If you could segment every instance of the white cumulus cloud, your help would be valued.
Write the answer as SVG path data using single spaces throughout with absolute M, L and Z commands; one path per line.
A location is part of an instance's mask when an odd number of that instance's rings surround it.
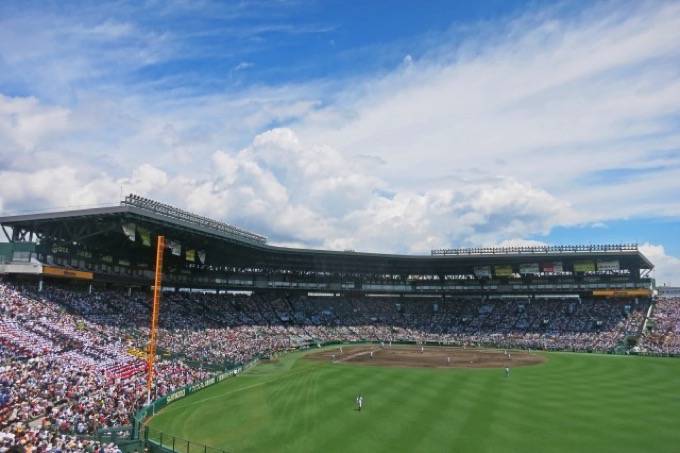
M 20 149 L 24 150 L 33 148 L 44 139 L 54 133 L 64 131 L 68 128 L 70 110 L 59 107 L 53 107 L 42 105 L 35 97 L 13 97 L 3 96 L 0 92 L 0 139 L 8 140 L 10 144 L 16 145 Z
M 361 159 L 349 161 L 333 147 L 304 143 L 291 129 L 274 129 L 257 135 L 250 145 L 237 152 L 216 151 L 212 156 L 213 165 L 209 171 L 195 177 L 179 172 L 170 173 L 150 164 L 143 164 L 133 169 L 130 176 L 116 178 L 104 172 L 95 174 L 66 165 L 30 172 L 0 170 L 0 191 L 11 206 L 74 206 L 110 203 L 118 198 L 121 185 L 123 190 L 161 199 L 212 217 L 223 218 L 270 235 L 275 243 L 292 243 L 341 249 L 427 253 L 429 249 L 453 244 L 478 245 L 534 233 L 543 233 L 572 215 L 569 204 L 543 190 L 507 177 L 463 182 L 451 180 L 441 188 L 420 191 L 401 189 L 371 174 L 373 162 Z
M 424 53 L 400 48 L 393 71 L 353 75 L 347 79 L 241 86 L 237 89 L 196 94 L 183 80 L 151 80 L 129 83 L 147 64 L 182 57 L 180 37 L 143 29 L 145 25 L 106 17 L 72 18 L 57 14 L 0 19 L 0 86 L 20 85 L 28 95 L 0 94 L 0 207 L 10 211 L 117 202 L 120 191 L 135 192 L 251 228 L 278 243 L 360 250 L 424 252 L 435 247 L 533 243 L 524 239 L 549 232 L 551 228 L 646 216 L 680 216 L 680 133 L 677 128 L 680 109 L 680 7 L 677 2 L 618 2 L 589 5 L 580 13 L 560 16 L 547 7 L 517 18 L 436 36 Z M 657 278 L 671 278 L 677 262 L 649 244 L 650 258 L 657 263 Z
M 680 258 L 673 256 L 667 254 L 663 245 L 645 243 L 639 246 L 641 251 L 655 265 L 654 276 L 658 285 L 680 286 Z

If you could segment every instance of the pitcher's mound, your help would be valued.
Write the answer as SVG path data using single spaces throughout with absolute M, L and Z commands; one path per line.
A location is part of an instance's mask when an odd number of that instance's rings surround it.
M 509 351 L 509 356 L 502 350 L 488 349 L 428 346 L 424 347 L 422 351 L 420 346 L 408 345 L 397 345 L 381 347 L 377 345 L 345 346 L 340 354 L 340 347 L 308 354 L 304 357 L 312 360 L 373 366 L 402 367 L 451 368 L 512 368 L 539 364 L 545 362 L 545 356 L 537 354 L 517 351 Z

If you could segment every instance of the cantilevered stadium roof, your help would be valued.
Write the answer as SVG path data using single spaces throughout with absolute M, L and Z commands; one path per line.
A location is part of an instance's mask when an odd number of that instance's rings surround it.
M 128 240 L 122 230 L 123 225 L 132 223 L 149 231 L 152 236 L 163 234 L 169 239 L 180 241 L 185 248 L 206 251 L 208 265 L 227 266 L 321 272 L 393 274 L 427 274 L 470 273 L 474 266 L 556 261 L 567 263 L 582 260 L 618 260 L 622 269 L 653 269 L 653 264 L 638 250 L 637 245 L 570 246 L 461 249 L 434 250 L 429 255 L 412 255 L 323 250 L 281 247 L 268 244 L 265 237 L 227 224 L 189 213 L 180 209 L 130 194 L 118 206 L 0 217 L 0 224 L 13 230 L 10 240 L 25 241 L 33 234 L 42 241 L 62 242 L 82 246 L 91 251 L 124 255 L 141 261 L 152 255 L 150 248 Z

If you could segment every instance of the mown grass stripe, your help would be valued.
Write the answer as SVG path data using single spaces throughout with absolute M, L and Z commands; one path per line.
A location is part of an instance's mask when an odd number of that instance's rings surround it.
M 377 452 L 381 451 L 438 452 L 618 452 L 677 452 L 680 444 L 677 428 L 680 418 L 680 360 L 565 353 L 550 353 L 544 365 L 513 369 L 510 379 L 499 369 L 462 370 L 381 368 L 300 360 L 299 353 L 284 357 L 277 363 L 258 366 L 246 375 L 223 382 L 172 405 L 151 421 L 151 426 L 186 438 L 226 448 L 236 453 L 263 452 Z M 360 390 L 366 397 L 366 410 L 359 415 L 353 409 L 354 398 Z

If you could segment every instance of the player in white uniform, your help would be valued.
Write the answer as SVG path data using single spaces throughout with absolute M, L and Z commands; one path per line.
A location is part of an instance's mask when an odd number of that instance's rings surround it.
M 506 377 L 509 377 L 510 375 L 510 368 L 508 367 L 506 367 L 505 370 Z

